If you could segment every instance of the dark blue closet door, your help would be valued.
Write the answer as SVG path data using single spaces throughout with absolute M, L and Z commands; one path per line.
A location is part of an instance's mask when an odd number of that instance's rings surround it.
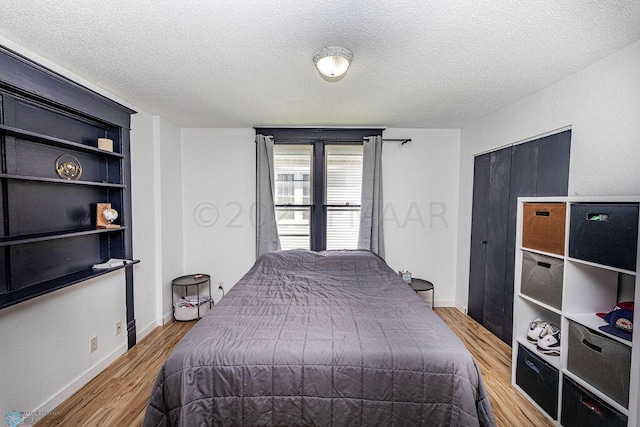
M 505 277 L 504 302 L 504 340 L 510 342 L 512 337 L 513 302 L 514 296 L 515 246 L 517 210 L 517 198 L 528 196 L 566 196 L 568 192 L 568 185 L 571 131 L 565 131 L 560 133 L 552 135 L 526 143 L 513 146 L 512 151 L 512 169 L 510 188 L 509 215 Z
M 506 243 L 509 193 L 509 183 L 511 171 L 511 148 L 507 148 L 476 157 L 474 171 L 473 213 L 482 211 L 482 215 L 472 215 L 472 226 L 470 279 L 468 313 L 476 320 L 498 336 L 502 333 L 503 322 L 502 295 L 504 276 L 504 256 Z
M 497 336 L 502 336 L 504 325 L 504 306 L 503 295 L 504 285 L 505 255 L 507 240 L 507 230 L 509 209 L 509 185 L 511 174 L 511 149 L 507 148 L 489 154 L 489 179 L 488 192 L 485 197 L 487 201 L 486 212 L 486 231 L 483 238 L 481 237 L 481 244 L 485 253 L 483 322 L 484 326 Z
M 487 215 L 475 214 L 478 212 L 487 212 L 488 207 L 489 182 L 491 162 L 491 154 L 475 157 L 474 166 L 474 181 L 472 211 L 475 213 L 472 217 L 470 271 L 469 280 L 468 313 L 471 317 L 481 324 L 484 324 L 485 285 L 486 251 Z
M 512 341 L 513 299 L 517 198 L 524 196 L 567 196 L 568 187 L 571 130 L 560 133 L 479 156 L 475 159 L 469 291 L 468 314 L 509 345 Z

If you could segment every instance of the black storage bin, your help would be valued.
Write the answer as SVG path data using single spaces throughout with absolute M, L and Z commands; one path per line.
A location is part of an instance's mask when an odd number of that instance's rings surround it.
M 568 370 L 587 382 L 623 406 L 628 408 L 631 356 L 631 347 L 587 328 L 575 322 L 569 321 L 569 330 L 567 364 Z
M 562 291 L 564 263 L 563 260 L 547 256 L 524 251 L 521 281 L 521 293 L 531 297 L 539 301 L 561 310 L 562 302 Z
M 573 258 L 589 261 L 600 264 L 632 271 L 636 271 L 637 242 L 638 234 L 638 204 L 573 204 L 571 208 L 570 221 L 569 256 Z
M 605 426 L 616 427 L 627 427 L 627 417 L 564 375 L 563 380 L 562 407 L 561 424 L 566 427 L 601 427 Z
M 557 415 L 558 397 L 559 371 L 523 346 L 519 343 L 518 350 L 516 373 L 516 384 L 522 388 L 533 400 L 553 418 L 556 419 Z

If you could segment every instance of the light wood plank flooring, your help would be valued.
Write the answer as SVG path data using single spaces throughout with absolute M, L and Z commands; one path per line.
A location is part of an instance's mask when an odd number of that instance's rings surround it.
M 481 371 L 486 387 L 488 391 L 498 426 L 529 426 L 533 427 L 554 426 L 552 422 L 538 411 L 534 406 L 511 385 L 511 348 L 470 317 L 465 315 L 455 308 L 440 308 L 436 307 L 435 311 L 448 325 L 464 343 L 475 359 Z
M 165 360 L 180 340 L 194 326 L 195 322 L 174 322 L 162 327 L 158 327 L 77 392 L 66 400 L 40 421 L 36 426 L 63 426 L 84 427 L 95 426 L 105 427 L 140 426 L 143 420 L 145 407 L 157 374 Z
M 182 337 L 193 326 L 194 322 L 175 322 L 155 330 L 80 390 L 60 405 L 48 416 L 39 422 L 37 426 L 140 426 L 143 420 L 146 403 L 156 375 L 165 359 Z M 494 336 L 480 325 L 454 308 L 436 308 L 436 312 L 463 341 L 478 363 L 491 399 L 498 426 L 553 426 L 551 422 L 541 414 L 511 386 L 511 348 Z

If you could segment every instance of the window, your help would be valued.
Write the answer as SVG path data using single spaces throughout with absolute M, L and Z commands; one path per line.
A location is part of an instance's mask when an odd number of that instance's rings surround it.
M 300 248 L 317 250 L 332 249 L 356 249 L 359 230 L 363 148 L 361 144 L 352 145 L 322 142 L 316 142 L 305 144 L 279 144 L 275 141 L 274 152 L 276 221 L 282 249 Z
M 362 180 L 363 146 L 343 145 L 326 145 L 325 153 L 326 183 L 325 187 L 326 239 L 326 249 L 330 250 L 339 249 L 356 249 L 357 247 L 360 219 L 360 211 Z
M 310 214 L 312 202 L 311 197 L 311 176 L 313 149 L 313 145 L 274 145 L 274 169 L 276 193 L 274 202 L 276 206 L 276 221 L 282 249 L 302 248 L 310 249 Z

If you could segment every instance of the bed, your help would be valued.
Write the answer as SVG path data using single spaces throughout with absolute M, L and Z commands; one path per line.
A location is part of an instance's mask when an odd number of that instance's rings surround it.
M 269 253 L 260 257 L 248 273 L 185 336 L 168 358 L 158 375 L 146 408 L 144 426 L 321 425 L 395 425 L 488 426 L 495 425 L 492 409 L 478 368 L 469 352 L 449 328 L 381 258 L 369 251 L 337 251 L 317 252 L 294 250 Z

